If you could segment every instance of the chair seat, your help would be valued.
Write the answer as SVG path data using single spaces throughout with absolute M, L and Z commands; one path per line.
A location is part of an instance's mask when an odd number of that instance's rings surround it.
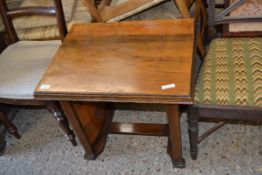
M 53 41 L 20 41 L 13 44 L 9 46 L 1 53 L 0 58 L 0 98 L 15 99 L 33 99 L 34 90 L 40 80 L 46 69 L 56 52 L 61 43 L 61 40 L 55 40 Z
M 209 50 L 203 64 L 195 89 L 195 104 L 226 105 L 256 107 L 262 107 L 262 38 L 224 38 L 213 40 L 209 47 Z

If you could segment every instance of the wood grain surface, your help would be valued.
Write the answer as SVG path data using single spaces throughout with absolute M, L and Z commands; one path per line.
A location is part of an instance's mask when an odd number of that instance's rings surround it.
M 191 74 L 193 60 L 194 40 L 194 23 L 193 19 L 180 19 L 182 20 L 137 21 L 117 23 L 77 24 L 73 26 L 41 81 L 36 90 L 36 97 L 40 99 L 72 100 L 124 102 L 177 103 L 192 103 L 191 90 Z M 174 88 L 163 90 L 162 85 L 175 84 Z

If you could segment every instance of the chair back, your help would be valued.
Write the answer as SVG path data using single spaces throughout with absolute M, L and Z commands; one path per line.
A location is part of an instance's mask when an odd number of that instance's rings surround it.
M 205 47 L 205 38 L 207 26 L 207 13 L 206 8 L 205 1 L 201 0 L 196 0 L 195 14 L 194 15 L 196 23 L 196 36 L 198 51 L 200 55 L 202 58 L 204 57 L 206 52 Z
M 192 18 L 190 11 L 191 6 L 195 3 L 196 4 L 194 16 L 196 24 L 196 30 L 197 28 L 196 34 L 196 38 L 197 48 L 198 54 L 202 57 L 204 57 L 205 53 L 204 39 L 203 41 L 207 24 L 207 16 L 205 6 L 206 1 L 204 0 L 178 0 L 176 1 L 175 1 L 180 12 L 182 17 L 185 18 Z
M 23 7 L 12 9 L 8 9 L 6 2 L 6 0 L 0 0 L 0 13 L 1 13 L 6 32 L 8 39 L 8 40 L 10 44 L 18 41 L 19 40 L 12 21 L 15 18 L 25 16 L 39 15 L 50 16 L 55 16 L 56 18 L 58 28 L 59 32 L 60 38 L 62 41 L 64 39 L 67 33 L 67 29 L 61 0 L 54 0 L 55 7 L 33 6 L 27 7 Z
M 208 0 L 208 29 L 209 37 L 212 38 L 217 37 L 217 35 L 219 26 L 222 27 L 224 32 L 228 31 L 229 25 L 233 25 L 243 23 L 241 24 L 246 23 L 250 24 L 250 22 L 262 22 L 262 12 L 261 10 L 261 15 L 255 15 L 253 14 L 249 15 L 248 13 L 244 12 L 242 7 L 246 4 L 251 2 L 252 1 L 254 7 L 256 7 L 255 3 L 259 3 L 262 8 L 262 1 L 252 0 L 225 0 L 225 7 L 222 12 L 221 12 L 217 14 L 216 11 L 216 1 L 214 0 Z M 247 31 L 249 30 L 239 32 L 235 32 L 235 34 L 232 33 L 234 32 L 226 33 L 228 34 L 222 32 L 221 35 L 228 36 L 262 36 L 262 30 L 258 27 L 256 31 Z M 241 7 L 242 8 L 242 12 L 237 15 L 233 15 L 235 10 L 241 11 Z M 258 25 L 258 23 L 254 23 L 254 25 Z M 251 5 L 250 8 L 252 7 Z

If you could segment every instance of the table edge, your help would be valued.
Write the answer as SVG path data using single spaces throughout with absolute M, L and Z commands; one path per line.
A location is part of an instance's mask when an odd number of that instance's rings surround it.
M 123 95 L 117 94 L 69 94 L 49 93 L 45 93 L 35 92 L 34 96 L 36 100 L 44 100 L 65 101 L 79 101 L 100 102 L 113 102 L 134 103 L 150 103 L 171 104 L 193 104 L 193 100 L 192 96 L 188 95 L 189 96 L 183 95 L 178 95 L 180 96 L 172 95 L 150 95 L 142 94 L 138 95 L 130 94 L 132 95 L 124 94 Z

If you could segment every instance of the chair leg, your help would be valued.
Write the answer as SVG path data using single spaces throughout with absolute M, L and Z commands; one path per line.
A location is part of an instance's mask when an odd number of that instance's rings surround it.
M 48 102 L 46 105 L 48 110 L 52 113 L 53 117 L 58 121 L 60 127 L 63 131 L 65 134 L 66 139 L 71 142 L 73 146 L 76 146 L 77 144 L 74 133 L 73 132 L 70 128 L 69 125 L 68 121 L 61 108 L 59 104 L 60 103 L 54 102 Z
M 197 109 L 198 108 L 190 107 L 188 113 L 188 121 L 189 129 L 188 127 L 189 134 L 190 150 L 190 154 L 192 159 L 195 160 L 197 159 L 198 149 L 198 133 L 199 129 L 198 125 L 199 117 Z
M 5 150 L 6 144 L 5 138 L 7 133 L 8 132 L 4 131 L 0 134 L 0 156 L 2 156 Z
M 18 139 L 22 138 L 21 137 L 21 136 L 18 131 L 15 125 L 14 126 L 11 122 L 3 112 L 0 112 L 0 122 L 3 123 L 3 124 L 6 128 L 9 133 Z

